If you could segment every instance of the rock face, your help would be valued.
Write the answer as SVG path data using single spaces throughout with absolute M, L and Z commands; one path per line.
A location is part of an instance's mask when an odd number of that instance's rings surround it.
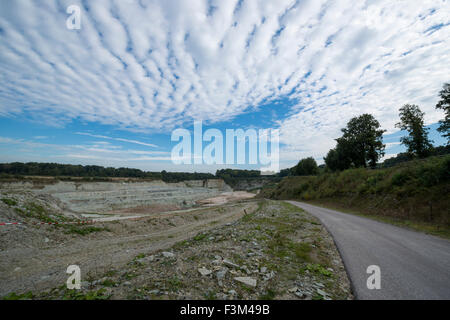
M 131 208 L 154 206 L 165 206 L 188 207 L 194 205 L 197 201 L 216 196 L 231 189 L 224 181 L 220 179 L 214 180 L 203 180 L 187 181 L 176 183 L 166 183 L 162 181 L 140 182 L 60 182 L 53 184 L 44 185 L 39 188 L 35 187 L 31 184 L 27 185 L 11 184 L 1 184 L 2 188 L 14 190 L 19 187 L 29 189 L 37 194 L 50 195 L 59 200 L 63 206 L 73 212 L 80 213 L 95 212 L 99 213 Z

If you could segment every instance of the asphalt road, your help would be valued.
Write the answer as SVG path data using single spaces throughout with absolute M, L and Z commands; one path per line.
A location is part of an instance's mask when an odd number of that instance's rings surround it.
M 361 217 L 290 200 L 290 203 L 300 207 L 320 219 L 332 235 L 340 252 L 353 286 L 354 292 L 357 299 L 388 299 L 392 300 L 403 299 L 450 299 L 450 241 L 421 233 L 412 231 Z M 367 281 L 371 274 L 367 273 L 367 268 L 372 265 L 380 266 L 381 289 L 367 289 Z

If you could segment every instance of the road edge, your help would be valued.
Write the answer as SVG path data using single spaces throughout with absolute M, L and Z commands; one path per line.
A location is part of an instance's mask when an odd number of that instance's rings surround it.
M 330 235 L 337 250 L 340 256 L 340 257 L 345 269 L 345 273 L 346 273 L 350 283 L 351 292 L 355 299 L 353 300 L 360 300 L 358 296 L 354 282 L 349 273 L 347 265 L 344 259 L 342 254 L 341 249 L 332 233 L 319 217 L 317 217 L 305 209 L 302 208 L 296 205 L 295 202 L 299 203 L 303 203 L 302 202 L 294 200 L 284 200 L 282 201 L 287 202 L 298 207 L 303 210 L 305 210 L 309 214 L 320 220 L 320 221 L 322 225 Z

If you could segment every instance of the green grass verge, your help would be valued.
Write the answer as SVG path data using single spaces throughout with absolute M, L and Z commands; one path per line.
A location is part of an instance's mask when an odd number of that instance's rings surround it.
M 366 214 L 362 212 L 365 209 L 351 208 L 337 205 L 324 200 L 316 200 L 314 201 L 307 201 L 307 203 L 318 206 L 338 211 L 371 219 L 377 221 L 386 223 L 420 232 L 437 236 L 448 239 L 450 239 L 450 228 L 441 225 L 418 221 L 414 221 L 406 219 L 400 219 L 392 217 Z

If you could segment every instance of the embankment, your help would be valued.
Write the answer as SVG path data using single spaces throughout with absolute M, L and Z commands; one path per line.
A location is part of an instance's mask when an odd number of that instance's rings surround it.
M 450 156 L 434 157 L 423 160 L 410 161 L 391 168 L 374 170 L 364 169 L 352 169 L 334 173 L 324 173 L 317 176 L 295 177 L 286 177 L 278 184 L 264 187 L 259 197 L 275 199 L 289 199 L 319 203 L 337 208 L 348 209 L 354 212 L 383 217 L 388 217 L 400 220 L 417 221 L 433 224 L 438 228 L 450 229 Z

